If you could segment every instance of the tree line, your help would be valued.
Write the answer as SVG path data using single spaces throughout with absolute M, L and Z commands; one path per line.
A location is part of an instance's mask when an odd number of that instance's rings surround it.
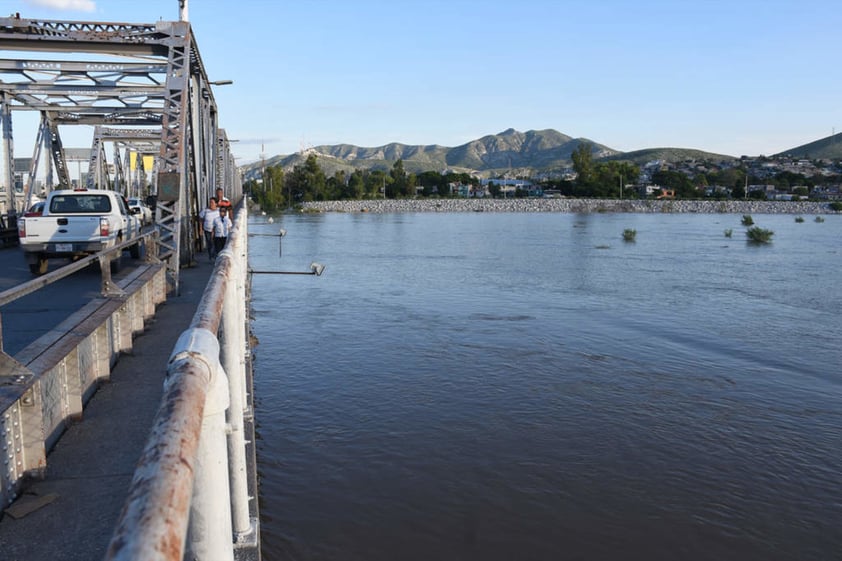
M 480 180 L 466 173 L 441 173 L 433 171 L 426 171 L 418 174 L 406 171 L 402 160 L 397 160 L 389 171 L 357 169 L 350 173 L 340 170 L 328 178 L 319 165 L 315 154 L 310 154 L 303 164 L 294 166 L 290 172 L 285 172 L 281 166 L 272 166 L 265 168 L 262 181 L 252 180 L 245 184 L 253 199 L 265 210 L 274 210 L 297 205 L 306 202 L 329 200 L 389 198 L 406 198 L 418 196 L 428 196 L 451 197 L 450 185 L 456 183 L 478 185 Z
M 481 183 L 479 179 L 467 173 L 441 173 L 434 171 L 415 173 L 406 171 L 402 160 L 397 160 L 389 170 L 357 169 L 350 173 L 341 170 L 328 177 L 319 165 L 315 154 L 310 154 L 304 163 L 286 173 L 281 166 L 271 166 L 264 169 L 262 181 L 252 180 L 245 184 L 254 201 L 267 211 L 293 207 L 305 202 L 328 200 L 356 199 L 434 197 L 445 198 L 459 195 L 451 192 L 451 185 L 457 184 L 475 187 Z M 744 198 L 746 184 L 772 184 L 781 190 L 807 195 L 814 185 L 822 183 L 842 183 L 842 176 L 812 178 L 790 172 L 782 172 L 771 178 L 762 179 L 752 176 L 745 168 L 729 168 L 691 176 L 676 170 L 659 170 L 652 175 L 651 183 L 672 191 L 676 198 L 692 199 L 703 197 L 707 186 L 724 186 L 731 193 L 713 193 L 714 197 Z M 547 179 L 538 184 L 546 191 L 552 189 L 564 196 L 583 198 L 637 198 L 644 196 L 634 187 L 640 175 L 640 167 L 628 161 L 595 162 L 593 158 L 591 144 L 583 143 L 571 155 L 576 178 L 571 180 Z M 492 198 L 501 196 L 503 181 L 495 182 L 492 178 L 487 187 Z M 764 193 L 751 192 L 748 197 L 765 197 Z M 524 191 L 516 191 L 515 196 L 524 197 L 529 194 Z

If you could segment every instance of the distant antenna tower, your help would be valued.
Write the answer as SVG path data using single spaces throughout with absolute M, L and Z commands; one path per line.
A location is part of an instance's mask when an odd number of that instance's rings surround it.
M 261 143 L 261 151 L 260 155 L 261 161 L 261 182 L 262 182 L 265 176 L 265 154 L 264 145 L 265 144 Z
M 299 144 L 299 155 L 306 155 L 315 149 L 312 144 L 306 141 L 305 137 L 302 137 Z

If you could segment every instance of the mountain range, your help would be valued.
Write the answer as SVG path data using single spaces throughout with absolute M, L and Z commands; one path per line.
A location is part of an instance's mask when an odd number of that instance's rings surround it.
M 696 160 L 726 161 L 738 159 L 733 156 L 680 148 L 653 148 L 623 152 L 585 138 L 574 138 L 552 129 L 519 131 L 510 128 L 498 134 L 485 136 L 456 147 L 448 147 L 437 145 L 411 145 L 392 143 L 377 147 L 362 147 L 346 144 L 316 146 L 292 155 L 281 155 L 243 166 L 247 177 L 259 176 L 261 166 L 282 166 L 288 170 L 303 163 L 310 154 L 315 154 L 319 164 L 329 177 L 339 170 L 349 173 L 356 169 L 389 169 L 400 158 L 407 172 L 439 171 L 472 172 L 491 177 L 506 173 L 519 176 L 542 174 L 554 175 L 572 166 L 572 153 L 583 143 L 590 143 L 595 161 L 623 160 L 641 164 L 655 160 L 675 162 L 691 159 Z M 803 158 L 842 159 L 842 139 L 836 135 L 784 151 L 775 155 Z

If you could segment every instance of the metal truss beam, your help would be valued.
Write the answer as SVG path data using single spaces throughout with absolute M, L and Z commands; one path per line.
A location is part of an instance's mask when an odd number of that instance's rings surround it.
M 46 57 L 28 58 L 21 55 L 0 61 L 0 91 L 5 107 L 15 110 L 39 111 L 49 116 L 51 137 L 58 141 L 57 126 L 71 124 L 133 126 L 147 127 L 157 131 L 158 137 L 155 183 L 162 217 L 159 226 L 171 280 L 177 291 L 179 266 L 192 262 L 202 238 L 193 217 L 201 209 L 216 187 L 226 185 L 233 163 L 219 161 L 221 151 L 229 148 L 227 140 L 220 142 L 218 138 L 218 116 L 212 90 L 189 23 L 160 21 L 153 24 L 63 21 L 11 18 L 0 18 L 0 50 L 18 52 L 53 52 L 74 60 L 50 60 Z M 126 147 L 129 142 L 144 143 L 147 138 L 108 138 L 108 130 L 102 127 L 92 150 L 89 177 L 104 166 L 103 141 L 112 140 Z M 79 60 L 79 53 L 86 53 L 90 59 L 107 54 L 115 58 L 104 60 Z M 242 190 L 237 180 L 237 187 L 230 186 L 227 193 L 239 196 Z M 66 164 L 57 162 L 59 174 L 66 173 Z M 58 155 L 54 141 L 49 149 Z
M 162 32 L 159 28 L 165 28 L 173 22 L 158 22 L 154 24 L 66 21 L 28 19 L 16 18 L 0 18 L 0 42 L 7 48 L 15 50 L 58 52 L 71 50 L 75 52 L 108 53 L 138 56 L 142 55 L 166 57 L 168 48 L 165 42 L 170 36 L 166 31 Z

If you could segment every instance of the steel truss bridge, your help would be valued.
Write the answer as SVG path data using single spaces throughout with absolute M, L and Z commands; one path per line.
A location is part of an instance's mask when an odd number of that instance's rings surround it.
M 211 87 L 189 21 L 160 21 L 148 24 L 65 21 L 26 19 L 15 16 L 0 18 L 0 105 L 2 140 L 0 199 L 12 219 L 30 203 L 40 161 L 46 170 L 45 190 L 72 186 L 59 127 L 86 125 L 95 127 L 88 164 L 87 188 L 110 188 L 132 197 L 131 158 L 153 160 L 151 190 L 158 200 L 161 257 L 166 261 L 171 288 L 178 290 L 179 268 L 192 262 L 202 243 L 201 228 L 195 218 L 219 186 L 232 201 L 240 201 L 243 189 L 226 133 L 219 125 L 219 116 Z M 38 112 L 41 118 L 23 197 L 15 197 L 13 115 L 19 111 Z

